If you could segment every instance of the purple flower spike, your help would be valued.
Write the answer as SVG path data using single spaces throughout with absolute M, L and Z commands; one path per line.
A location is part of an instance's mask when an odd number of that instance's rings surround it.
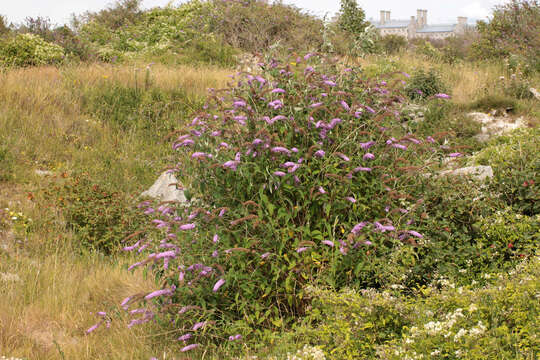
M 409 234 L 419 238 L 423 238 L 423 235 L 415 231 L 411 230 L 406 232 L 410 233 Z
M 362 222 L 360 223 L 355 225 L 351 231 L 351 233 L 356 235 L 357 234 L 369 223 L 367 222 Z
M 350 158 L 345 155 L 341 153 L 336 154 L 343 160 L 347 162 L 351 161 L 350 160 Z
M 192 328 L 193 331 L 195 331 L 206 326 L 206 322 L 199 322 L 195 324 L 194 324 Z
M 279 88 L 276 88 L 274 89 L 270 92 L 274 94 L 276 93 L 283 94 L 287 92 L 283 89 Z
M 301 247 L 296 250 L 297 253 L 301 253 L 309 249 L 306 247 Z
M 88 329 L 86 330 L 86 334 L 89 334 L 97 329 L 101 324 L 101 323 L 101 322 L 94 325 Z
M 276 153 L 283 153 L 289 155 L 291 154 L 291 151 L 283 147 L 275 147 L 271 149 L 271 152 Z
M 325 80 L 324 83 L 325 84 L 331 87 L 335 87 L 337 84 L 334 82 L 329 80 Z
M 280 120 L 284 120 L 288 119 L 286 117 L 282 115 L 277 115 L 279 116 L 273 117 L 272 119 L 265 121 L 270 125 L 271 125 L 275 123 L 275 122 Z
M 236 171 L 238 166 L 240 162 L 238 161 L 232 161 L 232 160 L 224 163 L 223 166 L 225 168 L 232 169 L 230 170 Z
M 323 104 L 322 102 L 319 102 L 317 103 L 312 104 L 311 103 L 310 108 L 317 108 L 322 106 Z
M 341 105 L 347 112 L 350 111 L 350 107 L 349 106 L 346 102 L 342 100 L 340 103 Z
M 261 259 L 265 259 L 271 255 L 271 254 L 272 253 L 269 252 L 265 253 L 261 255 Z
M 366 105 L 365 107 L 367 111 L 373 114 L 377 112 L 372 108 Z
M 246 107 L 247 105 L 245 101 L 241 100 L 238 100 L 233 102 L 233 106 L 236 108 L 241 107 Z
M 399 144 L 395 143 L 397 144 L 392 144 L 392 147 L 397 148 L 403 150 L 407 150 L 407 147 L 405 145 Z
M 353 197 L 346 197 L 345 199 L 351 202 L 352 203 L 356 203 L 356 199 Z
M 287 174 L 281 171 L 276 171 L 272 174 L 279 177 L 283 177 Z
M 369 149 L 371 147 L 376 144 L 374 141 L 368 141 L 370 142 L 360 143 L 361 148 L 365 150 Z
M 449 99 L 451 98 L 450 95 L 442 93 L 439 93 L 434 96 L 436 98 L 445 99 Z
M 371 168 L 367 167 L 358 167 L 354 169 L 353 170 L 354 173 L 359 172 L 371 172 L 372 170 Z
M 191 230 L 195 228 L 197 226 L 193 223 L 189 223 L 191 224 L 184 224 L 179 227 L 179 229 L 184 231 L 187 230 Z
M 321 185 L 318 189 L 319 193 L 322 194 L 326 194 L 326 192 L 322 186 Z
M 188 333 L 189 334 L 185 334 L 181 336 L 176 340 L 180 341 L 185 341 L 189 340 L 192 336 L 192 334 Z
M 366 160 L 371 160 L 375 159 L 375 155 L 371 153 L 366 153 L 365 155 L 364 153 L 363 159 Z
M 196 348 L 200 346 L 199 344 L 193 344 L 186 346 L 181 349 L 181 352 L 186 352 Z
M 217 292 L 221 286 L 225 283 L 225 280 L 223 279 L 219 279 L 215 284 L 213 288 L 213 292 Z
M 321 158 L 325 156 L 325 151 L 321 150 L 319 150 L 315 152 L 314 155 L 316 157 L 317 157 Z
M 449 157 L 454 158 L 463 156 L 463 154 L 458 152 L 454 153 L 452 153 L 448 155 Z
M 324 240 L 323 242 L 322 240 L 322 243 L 331 247 L 334 247 L 335 245 L 332 241 L 328 240 Z

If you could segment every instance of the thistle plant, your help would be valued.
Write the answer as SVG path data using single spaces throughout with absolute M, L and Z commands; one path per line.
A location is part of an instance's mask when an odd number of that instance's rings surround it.
M 153 230 L 132 234 L 124 250 L 139 253 L 142 259 L 128 268 L 145 267 L 152 271 L 161 287 L 152 293 L 135 295 L 124 300 L 121 305 L 134 316 L 130 326 L 158 319 L 174 326 L 186 351 L 220 340 L 235 342 L 261 335 L 265 329 L 275 330 L 292 324 L 294 319 L 305 314 L 310 301 L 305 295 L 304 286 L 312 284 L 334 287 L 378 287 L 392 280 L 383 275 L 389 253 L 424 237 L 415 229 L 420 201 L 407 193 L 407 187 L 424 165 L 424 155 L 443 154 L 434 137 L 422 138 L 407 132 L 401 124 L 397 108 L 404 99 L 401 95 L 404 73 L 391 74 L 384 79 L 364 79 L 358 70 L 345 68 L 316 54 L 296 55 L 282 61 L 271 58 L 260 64 L 260 75 L 239 72 L 226 90 L 210 90 L 209 101 L 185 129 L 179 131 L 173 147 L 180 160 L 170 171 L 182 179 L 192 179 L 189 189 L 193 201 L 187 206 L 165 203 L 154 205 L 146 201 L 139 206 L 149 217 Z

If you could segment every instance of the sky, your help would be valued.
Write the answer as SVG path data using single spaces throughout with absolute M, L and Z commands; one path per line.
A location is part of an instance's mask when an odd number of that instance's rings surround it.
M 390 10 L 392 19 L 407 19 L 416 14 L 416 9 L 428 9 L 428 24 L 455 22 L 458 16 L 466 16 L 472 19 L 487 19 L 493 6 L 504 2 L 506 0 L 454 0 L 450 1 L 432 0 L 357 0 L 359 6 L 364 9 L 368 18 L 378 19 L 380 10 Z M 41 16 L 50 18 L 53 23 L 60 24 L 68 22 L 71 14 L 79 14 L 88 10 L 93 11 L 99 10 L 113 3 L 113 0 L 0 0 L 0 15 L 6 16 L 9 22 L 20 23 L 28 16 L 33 17 Z M 327 14 L 331 16 L 339 9 L 340 0 L 284 0 L 285 3 L 293 4 L 314 14 L 320 16 Z M 146 8 L 158 6 L 166 6 L 171 0 L 143 0 L 143 6 Z M 173 5 L 176 5 L 186 0 L 172 0 Z

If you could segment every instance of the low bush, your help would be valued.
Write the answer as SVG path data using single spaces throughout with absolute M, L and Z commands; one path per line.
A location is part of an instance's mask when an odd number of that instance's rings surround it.
M 387 54 L 394 54 L 399 52 L 407 47 L 407 40 L 405 37 L 398 35 L 386 35 L 380 39 L 381 46 Z
M 422 100 L 440 94 L 448 94 L 449 89 L 442 80 L 438 72 L 433 69 L 427 71 L 420 69 L 413 73 L 405 88 L 406 95 L 412 100 Z
M 533 129 L 521 130 L 513 134 L 494 139 L 490 145 L 474 156 L 473 162 L 484 165 L 492 165 L 494 172 L 494 178 L 490 185 L 492 191 L 498 193 L 501 199 L 505 201 L 507 205 L 513 208 L 516 213 L 530 216 L 534 216 L 540 213 L 540 184 L 538 180 L 540 175 L 540 146 L 537 140 L 540 135 L 538 127 Z
M 479 21 L 477 25 L 477 30 L 479 34 L 478 40 L 472 46 L 473 56 L 480 59 L 490 59 L 496 57 L 502 58 L 512 55 L 523 55 L 534 66 L 540 56 L 540 40 L 537 29 L 540 25 L 540 3 L 536 0 L 513 0 L 502 5 L 496 6 L 493 12 L 493 16 L 489 22 Z
M 107 254 L 115 253 L 119 250 L 122 240 L 145 223 L 145 217 L 136 208 L 135 199 L 125 194 L 116 191 L 106 184 L 99 184 L 93 181 L 87 173 L 81 173 L 69 177 L 63 181 L 41 191 L 44 201 L 60 210 L 60 215 L 65 220 L 66 228 L 73 232 L 76 244 L 79 249 L 98 251 Z M 52 225 L 44 223 L 44 227 Z
M 13 169 L 15 164 L 15 160 L 8 147 L 4 145 L 0 145 L 0 182 L 3 182 L 11 180 L 13 173 Z
M 30 34 L 20 34 L 10 39 L 0 40 L 0 65 L 5 66 L 31 66 L 53 64 L 57 64 L 63 61 L 64 57 L 64 52 L 63 48 L 55 44 L 47 42 L 38 36 Z
M 486 112 L 494 110 L 498 110 L 515 109 L 517 105 L 515 98 L 502 95 L 493 94 L 489 94 L 484 96 L 473 102 L 468 107 L 473 110 L 480 110 Z
M 102 81 L 95 86 L 83 89 L 81 96 L 81 103 L 82 111 L 97 118 L 105 123 L 117 126 L 123 130 L 136 128 L 148 130 L 158 141 L 160 136 L 164 136 L 169 132 L 173 131 L 178 122 L 178 119 L 183 117 L 190 108 L 199 104 L 197 99 L 188 97 L 185 91 L 181 89 L 170 91 L 165 91 L 152 86 L 151 79 L 151 68 L 149 67 L 144 71 L 138 71 L 134 73 L 134 85 L 126 86 L 110 80 Z
M 472 286 L 458 286 L 452 282 L 444 281 L 419 289 L 409 297 L 400 293 L 400 286 L 392 286 L 382 292 L 371 289 L 357 291 L 349 289 L 338 292 L 311 287 L 308 292 L 313 298 L 313 306 L 303 323 L 295 332 L 297 344 L 309 343 L 323 349 L 328 358 L 350 359 L 365 358 L 406 359 L 421 358 L 482 359 L 491 357 L 532 359 L 540 349 L 540 342 L 537 337 L 540 327 L 535 320 L 540 314 L 540 307 L 536 297 L 539 290 L 540 262 L 538 256 L 521 263 L 507 275 L 494 276 L 486 273 L 483 280 L 488 283 L 484 287 Z

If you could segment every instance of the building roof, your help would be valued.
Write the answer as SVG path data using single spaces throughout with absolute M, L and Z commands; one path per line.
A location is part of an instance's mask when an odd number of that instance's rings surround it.
M 448 32 L 453 32 L 456 26 L 455 24 L 451 25 L 428 25 L 422 28 L 418 29 L 417 30 L 418 33 L 427 33 Z
M 410 23 L 410 20 L 390 20 L 392 21 L 382 24 L 379 22 L 372 22 L 372 23 L 375 27 L 379 29 L 390 28 L 407 28 Z

